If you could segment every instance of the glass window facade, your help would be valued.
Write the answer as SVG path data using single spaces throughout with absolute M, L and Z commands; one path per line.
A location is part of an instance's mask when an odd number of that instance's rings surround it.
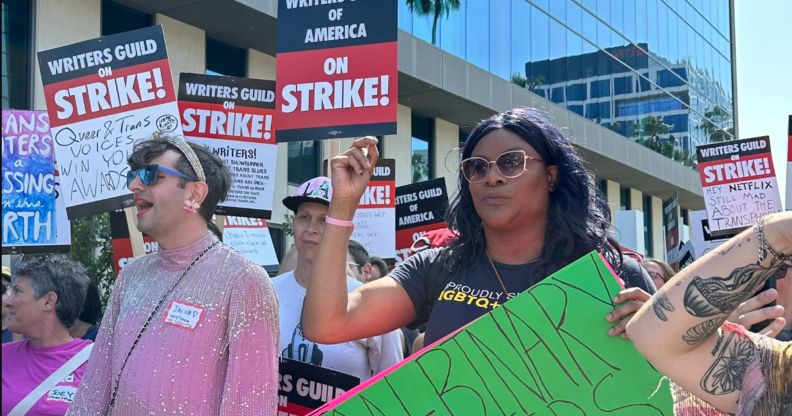
M 660 118 L 673 127 L 659 134 L 660 138 L 676 144 L 655 150 L 681 163 L 693 165 L 693 149 L 697 145 L 733 137 L 732 67 L 729 6 L 727 1 L 703 0 L 476 0 L 441 10 L 436 27 L 432 25 L 434 14 L 420 15 L 399 1 L 399 22 L 400 28 L 505 79 L 510 80 L 570 110 L 605 125 L 642 144 L 647 145 L 641 129 L 628 129 L 628 125 L 640 125 L 646 117 Z
M 434 147 L 434 124 L 432 119 L 418 115 L 412 114 L 412 121 L 411 158 L 412 179 L 412 183 L 414 183 L 428 180 L 434 177 L 433 167 L 434 165 L 433 155 Z
M 315 177 L 319 176 L 320 160 L 320 152 L 321 142 L 317 141 L 294 141 L 287 144 L 288 161 L 287 166 L 287 182 L 294 185 L 299 185 L 306 181 Z
M 2 108 L 27 109 L 32 108 L 31 97 L 31 64 L 33 55 L 32 36 L 32 3 L 28 0 L 10 1 L 2 0 L 2 7 L 2 93 Z
M 101 30 L 103 36 L 116 34 L 151 26 L 154 21 L 153 15 L 143 12 L 134 9 L 108 0 L 102 1 L 101 16 Z
M 206 37 L 206 74 L 211 75 L 221 75 L 242 77 L 246 77 L 247 55 L 247 51 L 245 50 L 210 37 Z

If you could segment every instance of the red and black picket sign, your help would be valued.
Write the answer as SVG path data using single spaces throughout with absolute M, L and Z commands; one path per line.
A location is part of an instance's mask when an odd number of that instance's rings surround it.
M 276 101 L 277 115 L 277 140 L 281 142 L 392 134 L 396 133 L 398 98 L 397 2 L 365 1 L 326 4 L 318 2 L 309 5 L 295 0 L 279 0 L 276 71 L 278 79 Z
M 279 371 L 279 404 L 278 409 L 282 414 L 295 415 L 305 415 L 318 408 L 356 386 L 360 383 L 359 378 L 333 370 L 286 358 L 280 358 Z
M 446 227 L 445 216 L 448 205 L 448 195 L 445 182 L 443 177 L 422 182 L 396 187 L 396 249 L 398 257 L 402 260 L 407 257 L 407 252 L 415 240 L 428 231 Z

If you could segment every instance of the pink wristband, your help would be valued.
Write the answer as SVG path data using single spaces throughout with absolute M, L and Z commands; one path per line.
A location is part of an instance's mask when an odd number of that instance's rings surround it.
M 326 216 L 325 219 L 325 223 L 342 227 L 353 228 L 354 230 L 354 225 L 353 221 L 349 221 L 336 219 L 328 216 Z

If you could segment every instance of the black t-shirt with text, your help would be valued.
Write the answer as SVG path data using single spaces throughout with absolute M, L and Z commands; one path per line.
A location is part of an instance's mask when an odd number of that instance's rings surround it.
M 482 255 L 471 267 L 460 267 L 453 274 L 444 268 L 438 257 L 447 247 L 423 251 L 407 259 L 389 274 L 405 289 L 411 299 L 417 314 L 416 324 L 426 323 L 426 331 L 424 345 L 428 345 L 465 325 L 499 306 L 512 297 L 529 288 L 546 276 L 538 276 L 534 271 L 536 262 L 519 265 L 508 265 L 495 262 L 495 266 L 503 281 L 503 287 L 499 282 L 487 258 Z M 625 257 L 620 276 L 626 287 L 638 287 L 651 294 L 657 290 L 646 271 L 634 260 Z M 504 285 L 509 293 L 504 293 Z

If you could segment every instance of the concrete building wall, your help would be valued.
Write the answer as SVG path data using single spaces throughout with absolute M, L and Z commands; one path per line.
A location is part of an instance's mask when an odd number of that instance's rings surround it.
M 666 248 L 665 245 L 665 232 L 663 226 L 663 222 L 662 199 L 652 196 L 651 199 L 651 211 L 652 209 L 651 225 L 653 232 L 653 251 L 650 256 L 660 259 L 665 259 Z
M 606 182 L 607 196 L 607 200 L 609 207 L 611 211 L 611 218 L 615 220 L 616 212 L 620 210 L 621 203 L 620 202 L 620 184 L 617 182 L 608 179 Z
M 398 107 L 398 118 L 397 133 L 394 135 L 388 135 L 384 137 L 384 153 L 386 158 L 391 158 L 396 159 L 396 182 L 397 186 L 403 185 L 411 183 L 411 150 L 412 128 L 411 118 L 412 110 L 408 107 L 400 104 Z
M 254 49 L 248 49 L 248 76 L 252 78 L 270 80 L 274 80 L 276 68 L 275 65 L 275 57 L 263 53 Z
M 643 194 L 641 191 L 631 188 L 630 191 L 630 206 L 632 210 L 637 210 L 643 212 Z
M 155 15 L 155 24 L 162 25 L 174 83 L 176 92 L 178 92 L 179 79 L 179 74 L 183 72 L 204 74 L 206 66 L 206 48 L 205 33 L 203 30 L 159 13 Z
M 282 200 L 289 195 L 289 187 L 287 182 L 288 168 L 288 143 L 278 143 L 278 155 L 276 160 L 275 179 L 275 187 L 273 199 L 273 204 L 272 215 L 270 222 L 276 224 L 282 224 L 284 221 L 284 216 L 290 213 L 282 204 Z M 248 49 L 247 72 L 249 78 L 258 79 L 271 80 L 275 80 L 275 58 L 254 49 Z
M 444 177 L 449 198 L 452 198 L 458 188 L 458 177 L 455 160 L 458 156 L 459 138 L 459 127 L 455 124 L 436 117 L 435 122 L 435 143 L 433 156 L 435 177 Z M 446 162 L 447 157 L 449 159 L 447 164 Z
M 98 37 L 101 33 L 101 0 L 75 0 L 71 1 L 53 0 L 36 0 L 35 5 L 34 16 L 33 20 L 35 25 L 33 43 L 35 51 L 43 51 Z M 34 57 L 31 61 L 34 80 L 33 109 L 46 110 L 43 88 L 37 59 Z

